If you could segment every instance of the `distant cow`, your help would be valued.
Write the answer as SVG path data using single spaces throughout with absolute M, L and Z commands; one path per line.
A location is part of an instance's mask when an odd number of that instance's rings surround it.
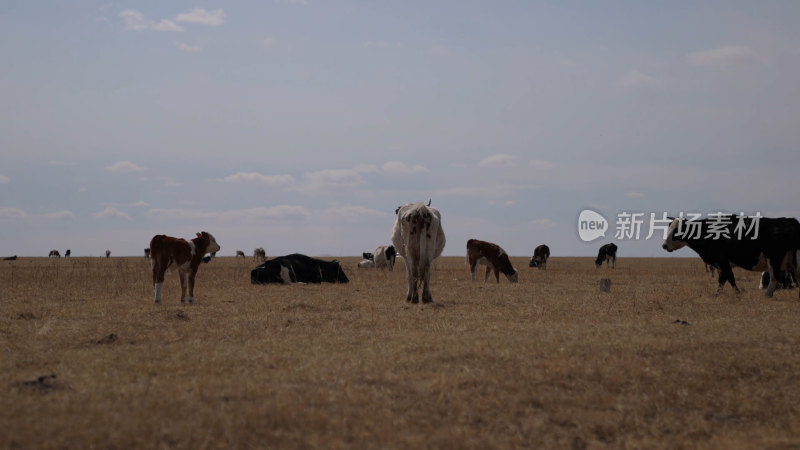
M 609 261 L 612 268 L 615 268 L 615 264 L 618 247 L 614 243 L 609 243 L 604 245 L 600 247 L 596 261 L 595 259 L 595 264 L 597 268 L 601 267 L 603 262 L 606 262 L 607 268 L 609 265 Z
M 406 301 L 414 303 L 419 303 L 419 286 L 422 285 L 422 303 L 428 303 L 434 301 L 430 289 L 430 270 L 433 260 L 440 256 L 445 246 L 446 240 L 441 223 L 441 216 L 438 210 L 421 202 L 407 204 L 396 209 L 396 218 L 392 232 L 392 242 L 398 255 L 404 257 L 407 276 L 408 287 Z
M 196 273 L 203 257 L 206 253 L 219 251 L 220 247 L 213 236 L 204 231 L 189 241 L 164 235 L 155 235 L 150 243 L 151 255 L 151 264 L 153 271 L 153 280 L 155 292 L 155 303 L 160 304 L 165 272 L 172 265 L 178 266 L 181 285 L 181 303 L 186 302 L 188 289 L 188 300 L 190 304 L 195 302 L 194 289 Z
M 671 252 L 686 246 L 696 251 L 704 262 L 714 266 L 718 269 L 718 294 L 727 281 L 734 289 L 736 293 L 740 292 L 735 282 L 732 266 L 737 266 L 750 271 L 769 271 L 770 279 L 765 296 L 771 297 L 778 285 L 777 271 L 797 272 L 796 253 L 800 247 L 800 222 L 793 218 L 744 217 L 727 215 L 712 218 L 688 221 L 684 218 L 677 218 L 672 221 L 662 248 Z M 758 230 L 749 235 L 741 230 Z
M 262 262 L 266 260 L 266 253 L 264 249 L 264 248 L 259 247 L 254 249 L 253 258 L 254 261 L 262 261 Z
M 467 247 L 466 259 L 470 269 L 472 281 L 475 281 L 476 267 L 478 264 L 486 266 L 485 277 L 485 282 L 487 281 L 490 274 L 493 270 L 497 283 L 499 283 L 499 274 L 503 273 L 510 282 L 514 283 L 518 283 L 518 272 L 512 265 L 506 252 L 499 246 L 493 243 L 475 239 L 468 239 L 466 249 Z
M 388 267 L 391 272 L 396 261 L 396 253 L 395 248 L 392 244 L 388 246 L 378 246 L 374 251 L 373 255 L 374 267 L 382 269 Z
M 145 248 L 144 251 L 144 255 L 145 259 L 150 259 L 150 248 Z
M 7 260 L 12 261 L 17 260 L 17 255 L 15 255 L 8 257 L 4 257 L 3 260 Z
M 236 256 L 234 257 L 238 258 L 240 257 L 244 259 L 246 258 L 245 253 L 241 250 L 236 250 Z
M 106 258 L 109 258 L 111 254 L 110 250 L 106 250 L 105 253 Z
M 61 256 L 58 250 L 51 250 L 49 253 L 48 257 L 52 257 L 61 258 Z
M 278 283 L 286 284 L 299 282 L 306 283 L 320 283 L 324 282 L 337 283 L 348 283 L 349 280 L 337 260 L 329 261 L 314 258 L 301 254 L 292 254 L 268 260 L 251 271 L 251 282 L 255 284 Z
M 533 255 L 529 263 L 529 267 L 536 267 L 539 269 L 546 269 L 547 261 L 550 256 L 550 248 L 546 245 L 543 244 L 536 247 L 534 251 Z
M 71 250 L 69 249 L 67 249 L 65 253 L 64 257 L 70 257 L 71 255 Z

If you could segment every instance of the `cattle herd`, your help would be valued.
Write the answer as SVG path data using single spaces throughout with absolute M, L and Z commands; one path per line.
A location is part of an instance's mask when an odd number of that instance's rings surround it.
M 763 272 L 759 288 L 766 289 L 766 296 L 771 297 L 776 289 L 798 287 L 800 248 L 800 222 L 793 218 L 774 218 L 722 215 L 713 219 L 691 220 L 682 217 L 672 219 L 661 247 L 669 253 L 686 246 L 695 251 L 704 262 L 706 270 L 718 274 L 718 294 L 727 282 L 739 294 L 732 267 Z M 430 271 L 433 260 L 441 255 L 446 243 L 440 211 L 430 206 L 430 202 L 405 204 L 395 210 L 396 217 L 391 233 L 391 245 L 380 245 L 372 252 L 363 252 L 359 268 L 393 269 L 397 256 L 404 258 L 407 278 L 406 301 L 413 303 L 429 303 L 433 301 L 430 283 Z M 190 240 L 161 235 L 154 236 L 144 252 L 152 267 L 155 303 L 160 304 L 165 273 L 168 267 L 177 265 L 182 289 L 181 302 L 195 303 L 194 288 L 196 274 L 201 262 L 209 262 L 221 248 L 214 237 L 205 230 Z M 267 260 L 265 249 L 260 246 L 253 251 L 253 259 L 262 263 L 251 271 L 251 282 L 255 284 L 278 283 L 348 283 L 348 279 L 338 260 L 327 261 L 296 253 Z M 512 284 L 519 281 L 519 272 L 512 265 L 506 251 L 497 244 L 470 238 L 466 245 L 466 263 L 475 282 L 477 265 L 485 266 L 484 283 L 493 275 L 498 284 L 501 272 Z M 599 248 L 595 264 L 598 269 L 605 263 L 608 268 L 615 268 L 618 246 L 609 242 Z M 528 266 L 546 270 L 551 248 L 543 244 L 536 247 Z M 50 250 L 49 257 L 61 258 L 60 251 Z M 742 237 L 742 230 L 754 231 L 751 237 Z M 235 256 L 245 258 L 245 253 L 238 249 Z M 71 256 L 71 249 L 66 249 L 65 257 Z M 17 260 L 15 255 L 3 260 Z M 106 249 L 105 256 L 110 257 L 111 252 Z

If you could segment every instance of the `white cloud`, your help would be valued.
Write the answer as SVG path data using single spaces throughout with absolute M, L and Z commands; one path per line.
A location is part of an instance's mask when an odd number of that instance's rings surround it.
M 530 223 L 534 230 L 541 230 L 554 228 L 557 224 L 556 222 L 548 218 L 539 218 L 531 221 Z
M 195 53 L 202 51 L 202 47 L 188 44 L 181 42 L 176 42 L 176 47 L 180 50 L 184 52 Z
M 295 219 L 308 217 L 309 213 L 304 206 L 284 205 L 278 205 L 271 207 L 260 207 L 221 211 L 215 211 L 191 209 L 171 208 L 167 209 L 159 208 L 151 209 L 146 213 L 147 219 L 162 220 L 217 220 L 235 222 L 246 220 L 283 219 Z
M 125 24 L 125 29 L 129 30 L 138 31 L 148 30 L 159 31 L 182 32 L 183 28 L 172 21 L 168 19 L 163 19 L 158 22 L 145 18 L 141 12 L 132 9 L 128 9 L 121 12 L 119 15 L 123 20 Z
M 360 174 L 354 170 L 350 169 L 325 169 L 317 172 L 306 173 L 305 176 L 307 182 L 305 186 L 298 188 L 298 190 L 305 191 L 324 192 L 341 191 L 354 188 L 365 183 Z
M 618 86 L 628 88 L 647 88 L 660 86 L 661 82 L 654 77 L 637 70 L 633 70 L 626 75 L 619 81 Z
M 397 161 L 389 161 L 382 165 L 382 170 L 387 173 L 401 174 L 405 174 L 422 173 L 429 172 L 429 170 L 423 166 L 419 165 L 409 165 L 405 163 Z
M 30 216 L 26 212 L 18 208 L 0 207 L 0 220 L 23 220 L 28 218 Z
M 123 173 L 130 172 L 138 172 L 146 170 L 145 168 L 138 165 L 129 161 L 119 161 L 103 169 L 110 172 L 119 172 Z
M 224 177 L 223 181 L 231 183 L 244 183 L 242 182 L 259 183 L 269 185 L 280 185 L 293 184 L 295 180 L 293 176 L 287 174 L 281 175 L 265 175 L 253 172 L 237 172 L 237 173 Z
M 644 194 L 639 192 L 633 191 L 629 192 L 628 192 L 624 195 L 628 198 L 633 199 L 644 198 L 645 196 Z
M 162 186 L 165 187 L 169 188 L 182 187 L 183 183 L 180 182 L 176 179 L 172 177 L 165 177 L 161 176 L 163 177 L 159 177 L 159 179 L 162 183 Z
M 138 201 L 130 204 L 130 206 L 139 207 L 148 207 L 149 205 L 147 202 L 143 201 Z
M 727 46 L 708 50 L 691 52 L 686 57 L 686 61 L 690 64 L 704 66 L 720 66 L 733 64 L 743 62 L 749 62 L 756 59 L 756 53 L 752 48 L 745 46 Z
M 516 205 L 516 202 L 513 200 L 508 200 L 504 202 L 503 206 L 506 207 L 511 207 Z
M 70 211 L 66 210 L 63 210 L 51 213 L 44 214 L 44 218 L 50 220 L 75 219 L 75 214 Z
M 2 175 L 0 175 L 0 184 L 6 184 L 10 183 L 11 179 L 10 177 Z
M 515 157 L 507 154 L 496 154 L 483 159 L 478 164 L 479 167 L 488 168 L 501 168 L 512 167 L 516 165 Z
M 198 8 L 186 13 L 181 13 L 177 15 L 176 20 L 178 22 L 182 22 L 191 23 L 209 26 L 217 26 L 221 25 L 225 22 L 226 14 L 221 8 L 214 11 L 207 11 L 204 9 Z
M 130 220 L 130 216 L 126 213 L 113 207 L 110 206 L 102 211 L 91 214 L 96 219 L 119 218 L 127 219 L 125 220 Z

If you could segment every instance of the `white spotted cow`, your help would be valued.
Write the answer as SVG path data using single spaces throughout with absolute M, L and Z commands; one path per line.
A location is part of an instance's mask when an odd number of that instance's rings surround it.
M 168 267 L 174 265 L 178 267 L 182 290 L 181 299 L 182 303 L 186 301 L 188 287 L 188 300 L 190 304 L 195 302 L 194 293 L 195 277 L 203 256 L 207 253 L 220 251 L 220 247 L 212 235 L 204 231 L 189 241 L 164 235 L 155 235 L 150 242 L 150 253 L 156 304 L 161 304 L 161 294 L 165 273 Z
M 391 239 L 397 253 L 404 258 L 407 274 L 408 288 L 406 301 L 413 303 L 419 303 L 419 286 L 422 285 L 422 303 L 429 303 L 434 301 L 430 290 L 430 271 L 433 260 L 440 256 L 445 246 L 446 239 L 441 223 L 441 216 L 438 210 L 421 202 L 407 204 L 396 209 L 396 220 L 393 227 Z
M 479 264 L 486 266 L 485 278 L 484 282 L 488 281 L 489 275 L 493 271 L 498 284 L 501 271 L 511 283 L 518 283 L 518 272 L 512 265 L 506 252 L 499 246 L 493 243 L 475 239 L 469 239 L 467 243 L 467 253 L 466 258 L 470 269 L 472 281 L 475 281 L 476 267 Z
M 388 267 L 391 272 L 396 260 L 396 254 L 395 247 L 391 245 L 388 246 L 379 246 L 374 250 L 373 255 L 374 267 L 382 269 Z

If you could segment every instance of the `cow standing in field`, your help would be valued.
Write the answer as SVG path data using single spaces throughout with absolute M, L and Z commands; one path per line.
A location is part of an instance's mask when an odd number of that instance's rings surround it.
M 51 250 L 49 253 L 48 257 L 52 257 L 61 258 L 61 256 L 58 250 Z
M 536 247 L 534 251 L 533 255 L 529 263 L 529 267 L 536 267 L 539 269 L 546 269 L 547 261 L 550 256 L 550 248 L 546 245 L 543 244 Z
M 264 248 L 259 247 L 254 249 L 253 258 L 254 261 L 262 261 L 262 262 L 266 260 L 266 253 L 264 249 Z
M 144 255 L 145 259 L 150 259 L 150 248 L 145 248 L 144 251 Z
M 111 252 L 110 250 L 106 250 L 105 253 L 106 258 L 110 258 Z
M 765 297 L 771 297 L 778 285 L 778 271 L 793 272 L 798 276 L 797 253 L 800 248 L 800 222 L 793 218 L 773 218 L 721 215 L 711 218 L 700 220 L 687 220 L 683 217 L 672 220 L 662 247 L 666 251 L 671 252 L 686 246 L 696 251 L 703 261 L 716 267 L 719 272 L 717 294 L 721 292 L 726 282 L 730 283 L 736 293 L 740 292 L 735 281 L 732 267 L 737 266 L 750 271 L 769 271 L 770 278 Z M 741 231 L 754 230 L 750 235 Z
M 407 204 L 396 209 L 396 218 L 392 232 L 392 242 L 398 255 L 404 257 L 407 274 L 408 288 L 406 302 L 419 303 L 419 285 L 422 284 L 422 303 L 432 302 L 433 298 L 430 289 L 430 271 L 433 260 L 440 256 L 445 246 L 446 239 L 441 223 L 441 216 L 438 210 L 421 202 Z
M 245 253 L 241 250 L 236 250 L 236 255 L 234 256 L 238 259 L 240 256 L 243 260 L 244 259 L 246 258 Z
M 374 250 L 372 259 L 374 263 L 374 267 L 382 269 L 388 267 L 391 272 L 396 261 L 396 253 L 395 248 L 392 244 L 388 246 L 379 246 Z
M 488 281 L 489 275 L 493 270 L 497 283 L 499 283 L 499 274 L 503 273 L 510 282 L 514 283 L 518 283 L 518 272 L 512 265 L 506 252 L 499 246 L 493 243 L 470 238 L 467 243 L 467 251 L 466 258 L 470 269 L 472 281 L 475 281 L 476 268 L 477 264 L 486 265 L 485 278 L 484 282 Z
M 67 249 L 64 256 L 66 257 L 64 258 L 67 258 L 71 256 L 71 249 Z
M 611 267 L 615 269 L 616 256 L 618 247 L 612 243 L 601 246 L 598 252 L 598 255 L 595 261 L 596 268 L 601 268 L 603 262 L 606 262 L 607 268 L 610 262 Z
M 188 289 L 188 300 L 190 304 L 195 302 L 194 289 L 196 273 L 205 253 L 220 251 L 220 247 L 212 235 L 204 231 L 189 241 L 164 235 L 155 235 L 150 243 L 151 255 L 151 264 L 153 272 L 153 279 L 155 294 L 155 303 L 160 304 L 165 272 L 172 265 L 178 266 L 181 285 L 181 303 L 186 302 Z

